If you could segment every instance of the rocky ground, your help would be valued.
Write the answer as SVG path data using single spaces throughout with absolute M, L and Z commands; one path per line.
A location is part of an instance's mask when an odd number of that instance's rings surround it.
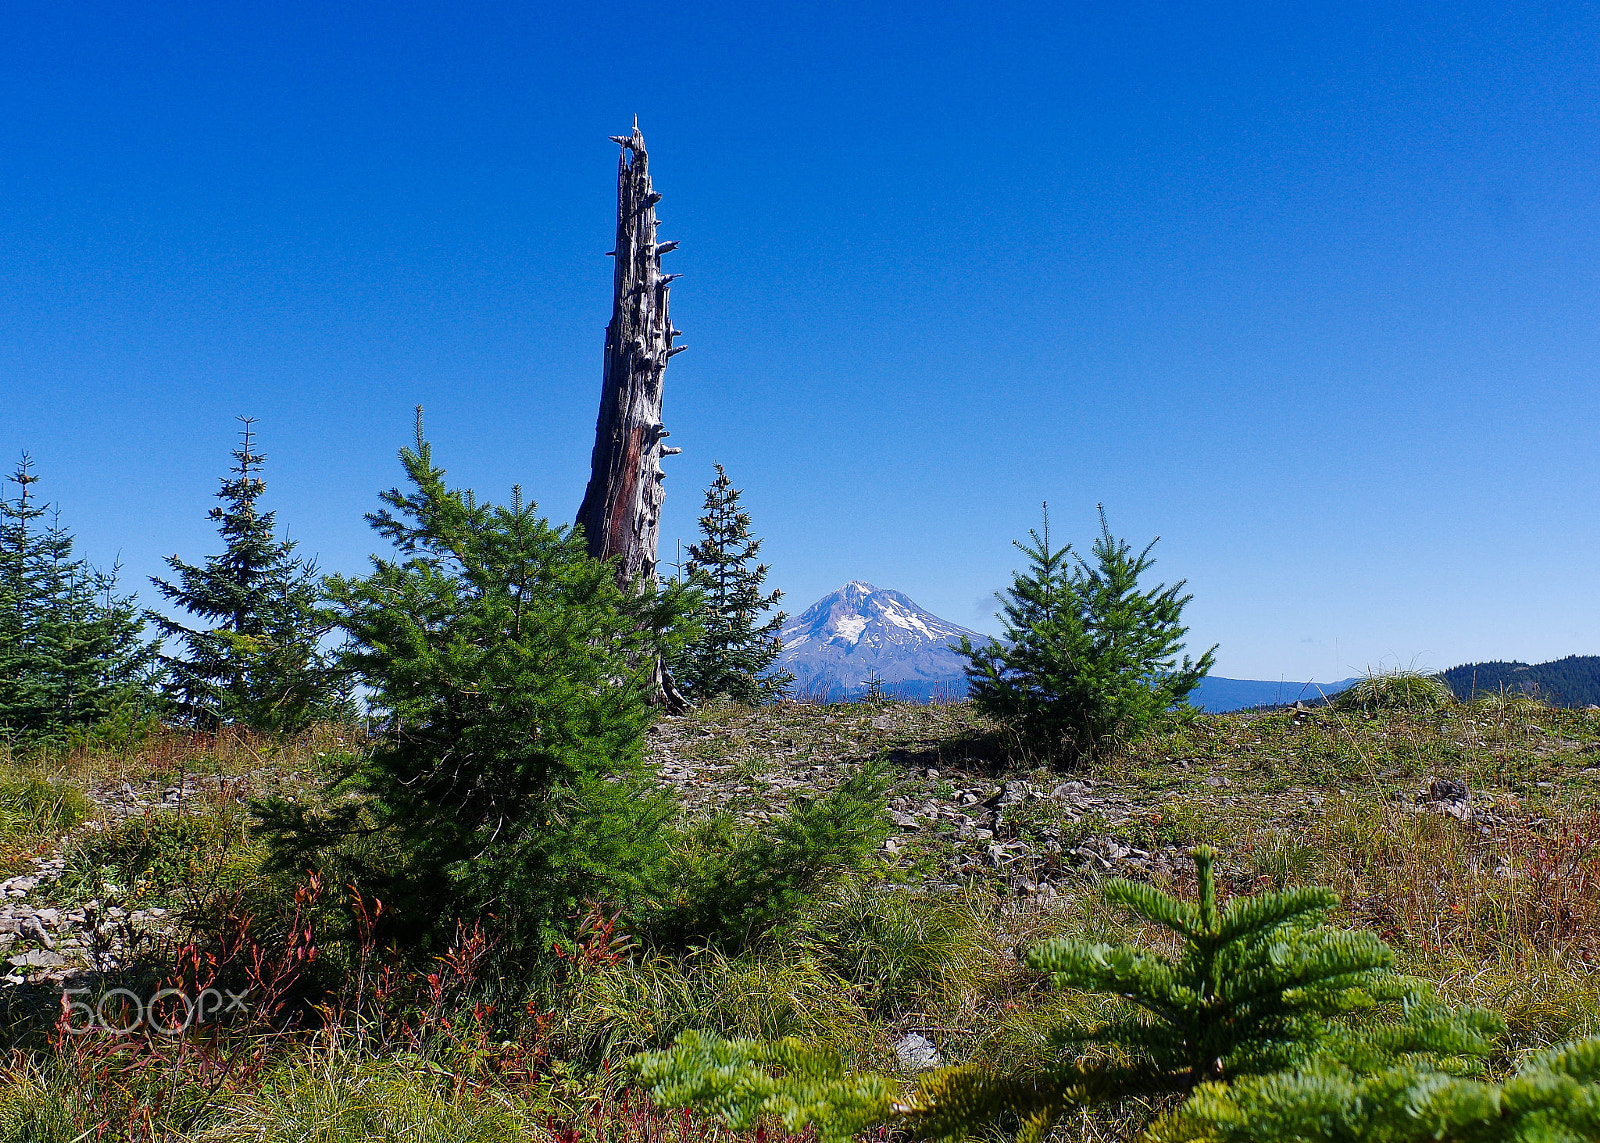
M 108 972 L 122 965 L 133 952 L 166 932 L 174 921 L 168 909 L 158 905 L 125 907 L 126 887 L 98 881 L 91 888 L 73 875 L 70 859 L 74 838 L 68 837 L 54 853 L 35 859 L 33 871 L 0 881 L 0 955 L 9 971 L 0 977 L 5 984 L 54 982 L 85 972 Z M 140 815 L 204 812 L 223 802 L 241 802 L 263 779 L 279 777 L 264 772 L 256 776 L 186 776 L 175 786 L 157 778 L 137 787 L 127 779 L 94 787 L 89 793 L 97 813 L 78 827 L 77 835 L 101 833 Z
M 1447 734 L 1403 739 L 1392 727 L 1337 723 L 1335 715 L 1292 714 L 1254 723 L 1249 716 L 1212 716 L 1196 731 L 1167 736 L 1157 748 L 1090 775 L 1004 765 L 1001 738 L 965 705 L 863 704 L 824 707 L 790 703 L 756 709 L 723 706 L 657 722 L 648 735 L 648 755 L 691 812 L 726 810 L 755 823 L 781 811 L 792 798 L 828 789 L 869 759 L 886 759 L 895 775 L 888 809 L 895 829 L 880 856 L 901 869 L 906 880 L 936 891 L 979 882 L 1006 896 L 1047 905 L 1108 874 L 1163 881 L 1185 874 L 1192 842 L 1226 822 L 1229 833 L 1302 830 L 1346 784 L 1418 812 L 1445 813 L 1487 833 L 1539 825 L 1542 805 L 1592 801 L 1600 725 L 1557 734 L 1530 723 L 1508 736 L 1469 719 L 1456 719 Z M 108 970 L 175 922 L 170 908 L 123 899 L 123 887 L 84 878 L 71 838 L 25 873 L 0 882 L 0 953 L 7 983 L 58 981 L 77 973 Z M 272 788 L 302 786 L 310 777 L 265 765 L 241 774 L 101 783 L 89 790 L 97 812 L 74 836 L 82 838 L 143 815 L 218 812 Z
M 882 756 L 897 768 L 899 777 L 888 807 L 897 832 L 884 843 L 884 857 L 917 870 L 934 891 L 977 879 L 1019 896 L 1050 900 L 1085 880 L 1108 876 L 1163 880 L 1190 870 L 1188 836 L 1161 841 L 1176 807 L 1193 815 L 1201 805 L 1210 819 L 1288 828 L 1315 815 L 1328 796 L 1316 788 L 1264 779 L 1260 758 L 1162 759 L 1158 772 L 1108 768 L 1091 777 L 1036 770 L 1021 776 L 1000 767 L 1001 745 L 964 705 L 942 707 L 887 703 L 831 707 L 793 705 L 741 712 L 726 710 L 663 720 L 651 732 L 651 753 L 664 774 L 691 804 L 729 808 L 751 822 L 765 819 L 795 795 L 828 788 L 851 766 Z M 1375 776 L 1408 811 L 1445 813 L 1487 830 L 1523 813 L 1499 791 L 1470 791 L 1464 781 L 1396 768 Z M 1534 752 L 1593 750 L 1578 739 L 1538 742 Z M 1600 769 L 1585 768 L 1583 776 L 1600 776 Z

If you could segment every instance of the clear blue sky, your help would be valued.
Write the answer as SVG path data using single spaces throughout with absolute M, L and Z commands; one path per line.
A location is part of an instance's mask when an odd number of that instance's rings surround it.
M 1115 530 L 1141 542 L 1160 533 L 1158 573 L 1189 579 L 1194 641 L 1220 644 L 1220 675 L 1331 679 L 1370 667 L 1600 653 L 1600 10 L 1585 4 L 1116 4 L 484 5 L 452 4 L 10 4 L 0 14 L 0 458 L 29 449 L 85 553 L 141 583 L 173 551 L 195 560 L 217 547 L 207 512 L 242 412 L 259 417 L 272 507 L 327 569 L 358 570 L 375 542 L 360 518 L 391 483 L 418 402 L 441 460 L 463 484 L 499 496 L 517 481 L 557 519 L 572 518 L 587 476 L 610 292 L 615 146 L 636 112 L 649 144 L 674 271 L 674 317 L 690 347 L 668 370 L 665 414 L 674 437 L 662 547 L 690 537 L 713 460 L 741 485 L 792 611 L 853 577 L 900 589 L 949 620 L 993 630 L 988 597 L 1018 560 L 1011 546 L 1050 501 L 1058 535 L 1086 542 L 1102 500 Z

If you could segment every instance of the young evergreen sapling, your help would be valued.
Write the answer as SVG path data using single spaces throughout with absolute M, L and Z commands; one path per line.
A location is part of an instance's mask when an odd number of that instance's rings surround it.
M 1031 544 L 1015 543 L 1031 563 L 1027 570 L 1016 572 L 1003 601 L 1004 637 L 976 649 L 965 636 L 957 649 L 966 657 L 969 692 L 977 709 L 1011 727 L 1027 751 L 1061 762 L 1096 761 L 1137 740 L 1173 706 L 1183 702 L 1213 666 L 1215 646 L 1195 660 L 1177 657 L 1187 633 L 1180 616 L 1191 596 L 1181 594 L 1185 581 L 1141 590 L 1139 580 L 1152 567 L 1151 544 L 1136 556 L 1128 544 L 1112 536 L 1101 509 L 1101 533 L 1092 546 L 1093 563 L 1051 543 L 1047 511 L 1042 532 L 1030 531 Z
M 715 478 L 706 492 L 700 542 L 690 546 L 685 568 L 689 583 L 704 593 L 704 604 L 699 616 L 703 629 L 672 666 L 674 678 L 697 702 L 722 697 L 753 705 L 784 697 L 794 680 L 790 673 L 769 671 L 783 647 L 777 635 L 786 616 L 781 610 L 770 617 L 762 618 L 782 598 L 782 591 L 762 592 L 769 569 L 766 564 L 753 564 L 763 542 L 750 534 L 751 518 L 740 504 L 741 494 L 718 464 Z
M 259 475 L 266 457 L 254 449 L 253 419 L 241 417 L 244 426 L 231 475 L 224 478 L 217 496 L 224 504 L 211 510 L 225 550 L 196 566 L 175 555 L 166 559 L 176 581 L 151 580 L 165 598 L 211 626 L 189 626 L 153 611 L 148 615 L 166 638 L 176 639 L 182 653 L 163 656 L 169 677 L 164 689 L 180 718 L 208 730 L 234 723 L 265 731 L 294 732 L 317 720 L 349 712 L 349 687 L 333 656 L 321 643 L 334 624 L 321 605 L 320 577 L 314 561 L 295 559 L 295 542 L 277 539 L 275 515 L 258 507 L 267 486 Z
M 383 493 L 385 507 L 367 519 L 395 548 L 394 556 L 374 556 L 370 576 L 330 576 L 327 588 L 349 642 L 346 660 L 371 689 L 370 704 L 387 729 L 323 812 L 312 814 L 302 805 L 276 804 L 263 811 L 285 865 L 341 859 L 336 848 L 364 836 L 383 860 L 337 874 L 382 897 L 405 930 L 392 934 L 411 943 L 450 930 L 455 919 L 493 916 L 511 968 L 519 955 L 537 958 L 589 898 L 621 908 L 657 889 L 672 803 L 651 780 L 642 755 L 653 664 L 673 640 L 691 604 L 682 585 L 637 593 L 618 586 L 612 563 L 591 559 L 580 532 L 551 524 L 516 490 L 506 506 L 480 502 L 471 492 L 450 488 L 423 435 L 419 410 L 415 447 L 400 452 L 410 487 Z
M 1406 1067 L 1443 1079 L 1469 1074 L 1490 1051 L 1497 1024 L 1483 1012 L 1444 1010 L 1419 983 L 1392 974 L 1390 950 L 1371 933 L 1337 930 L 1323 923 L 1338 899 L 1325 889 L 1297 889 L 1242 897 L 1219 907 L 1213 871 L 1214 850 L 1196 847 L 1198 903 L 1183 902 L 1149 885 L 1113 879 L 1105 895 L 1183 939 L 1182 952 L 1174 958 L 1150 949 L 1061 938 L 1034 946 L 1024 959 L 1060 988 L 1082 990 L 1113 1001 L 1111 1017 L 1093 1025 L 1063 1022 L 1048 1035 L 1046 1056 L 1007 1074 L 968 1064 L 927 1073 L 909 1094 L 888 1077 L 850 1074 L 841 1058 L 792 1040 L 771 1044 L 686 1032 L 670 1050 L 637 1056 L 633 1064 L 660 1104 L 710 1109 L 734 1126 L 749 1126 L 767 1114 L 794 1133 L 813 1125 L 825 1141 L 843 1140 L 871 1127 L 893 1125 L 917 1137 L 956 1140 L 1020 1122 L 1019 1140 L 1039 1143 L 1066 1112 L 1085 1105 L 1115 1105 L 1133 1098 L 1182 1101 L 1199 1089 L 1213 1103 L 1221 1086 L 1341 1059 L 1346 1070 Z M 1203 1124 L 1172 1139 L 1212 1139 Z

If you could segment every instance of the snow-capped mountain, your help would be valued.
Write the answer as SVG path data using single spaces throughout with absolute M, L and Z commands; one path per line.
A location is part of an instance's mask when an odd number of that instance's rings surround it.
M 791 672 L 796 678 L 795 694 L 840 699 L 857 697 L 873 672 L 884 681 L 886 691 L 895 696 L 925 700 L 938 694 L 965 695 L 964 659 L 948 647 L 966 636 L 979 646 L 990 638 L 936 617 L 899 592 L 853 580 L 786 622 L 780 633 L 784 648 L 774 667 Z
M 858 698 L 873 671 L 884 681 L 886 693 L 898 698 L 924 700 L 936 697 L 962 698 L 966 692 L 964 658 L 947 648 L 965 635 L 977 646 L 993 641 L 989 636 L 952 624 L 927 612 L 902 593 L 853 580 L 786 622 L 780 633 L 784 648 L 774 666 L 796 676 L 795 695 L 835 701 Z M 1320 684 L 1227 679 L 1213 676 L 1204 679 L 1188 701 L 1203 710 L 1217 712 L 1333 695 L 1356 680 Z

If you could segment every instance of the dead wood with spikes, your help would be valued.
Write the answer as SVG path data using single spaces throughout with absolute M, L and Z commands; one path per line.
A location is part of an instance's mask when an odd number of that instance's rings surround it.
M 625 589 L 639 590 L 655 581 L 660 513 L 664 497 L 662 457 L 682 451 L 663 445 L 668 433 L 662 422 L 663 385 L 667 361 L 687 346 L 673 344 L 678 335 L 668 316 L 669 281 L 678 276 L 662 274 L 660 256 L 677 247 L 677 242 L 657 243 L 655 207 L 661 196 L 652 189 L 645 142 L 635 122 L 632 135 L 611 137 L 620 146 L 613 313 L 606 334 L 602 391 L 591 463 L 591 477 L 576 521 L 584 528 L 590 555 L 600 559 L 617 558 L 618 580 Z M 658 699 L 671 709 L 683 703 L 660 664 L 656 667 Z

